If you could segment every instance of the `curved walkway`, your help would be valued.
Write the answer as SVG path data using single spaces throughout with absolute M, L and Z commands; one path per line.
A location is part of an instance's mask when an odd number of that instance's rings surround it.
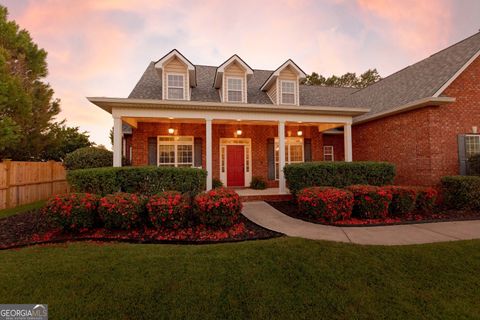
M 429 223 L 387 226 L 369 227 L 341 227 L 316 224 L 293 218 L 282 213 L 266 203 L 262 201 L 256 202 L 244 202 L 243 215 L 255 223 L 265 228 L 279 232 L 289 236 L 298 237 L 316 240 L 328 240 L 332 241 L 374 245 L 395 245 L 418 244 L 459 240 L 480 239 L 480 221 L 464 221 Z

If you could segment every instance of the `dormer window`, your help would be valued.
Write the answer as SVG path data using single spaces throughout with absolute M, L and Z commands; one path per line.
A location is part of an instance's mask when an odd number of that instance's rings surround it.
M 167 74 L 167 84 L 168 88 L 167 95 L 167 99 L 176 100 L 184 100 L 184 87 L 185 83 L 183 74 Z
M 243 79 L 238 77 L 227 77 L 227 101 L 230 102 L 243 102 Z
M 296 99 L 295 98 L 295 91 L 296 93 L 295 86 L 295 81 L 286 80 L 282 80 L 281 83 L 281 104 L 295 104 Z

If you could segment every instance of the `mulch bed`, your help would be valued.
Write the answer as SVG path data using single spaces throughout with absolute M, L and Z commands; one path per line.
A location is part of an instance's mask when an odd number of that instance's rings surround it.
M 203 226 L 174 230 L 149 228 L 134 230 L 109 230 L 102 228 L 71 233 L 50 226 L 38 209 L 32 211 L 0 219 L 0 249 L 7 249 L 37 244 L 69 242 L 70 241 L 111 241 L 141 243 L 165 243 L 188 244 L 202 244 L 264 239 L 282 236 L 282 234 L 261 227 L 242 216 L 234 226 L 223 229 L 211 229 Z
M 480 219 L 480 212 L 471 210 L 452 210 L 437 208 L 432 213 L 419 213 L 415 212 L 401 217 L 389 217 L 382 219 L 363 219 L 352 217 L 346 220 L 333 222 L 333 223 L 323 219 L 314 219 L 303 214 L 299 211 L 296 204 L 292 201 L 273 201 L 268 203 L 281 212 L 291 217 L 309 222 L 320 224 L 346 227 L 369 226 L 378 226 L 395 225 L 421 223 L 438 222 L 456 221 L 475 220 Z

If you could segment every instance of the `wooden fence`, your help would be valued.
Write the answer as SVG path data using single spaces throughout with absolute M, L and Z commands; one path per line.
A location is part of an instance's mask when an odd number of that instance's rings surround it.
M 11 208 L 21 205 L 37 201 L 46 199 L 53 194 L 68 192 L 68 184 L 66 180 L 66 171 L 61 163 L 53 161 L 43 162 L 21 162 L 5 160 L 0 163 L 0 209 Z

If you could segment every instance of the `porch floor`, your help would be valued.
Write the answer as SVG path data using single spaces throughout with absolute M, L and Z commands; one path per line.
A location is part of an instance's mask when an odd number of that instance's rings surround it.
M 279 193 L 279 188 L 269 188 L 262 190 L 257 190 L 249 188 L 243 188 L 234 190 L 239 194 L 241 201 L 245 202 L 248 201 L 259 201 L 263 200 L 274 201 L 282 201 L 291 199 L 291 195 L 288 190 L 284 193 Z

